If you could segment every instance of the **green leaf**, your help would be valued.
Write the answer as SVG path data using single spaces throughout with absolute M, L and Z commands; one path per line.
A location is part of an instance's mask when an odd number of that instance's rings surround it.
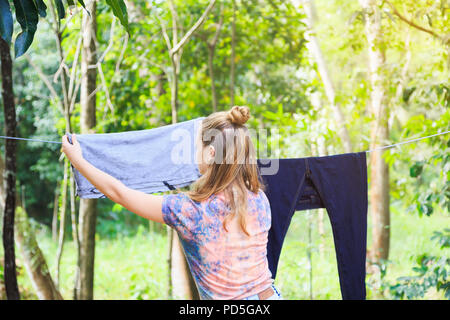
M 17 37 L 15 41 L 15 58 L 17 58 L 24 54 L 31 45 L 36 31 L 39 19 L 38 14 L 38 10 L 33 0 L 13 0 L 16 11 L 16 18 L 21 26 L 22 31 Z
M 82 6 L 85 10 L 86 8 L 83 0 L 78 0 L 78 1 Z M 89 16 L 90 14 L 88 10 Z
M 0 34 L 3 39 L 9 44 L 11 44 L 11 40 L 13 31 L 13 20 L 10 6 L 8 0 L 0 0 Z
M 40 16 L 42 17 L 46 17 L 46 13 L 47 7 L 44 2 L 43 0 L 34 0 Z
M 119 19 L 121 23 L 125 28 L 128 34 L 130 35 L 130 32 L 128 22 L 127 8 L 123 0 L 106 0 L 106 3 L 110 6 L 113 11 L 114 15 Z
M 406 103 L 408 102 L 410 97 L 412 94 L 416 89 L 416 87 L 412 87 L 410 88 L 405 88 L 403 91 L 402 97 L 404 102 Z
M 423 163 L 419 162 L 416 162 L 410 169 L 410 176 L 413 177 L 417 177 L 422 173 L 423 167 Z
M 62 2 L 62 0 L 54 0 L 57 10 L 59 19 L 64 19 L 65 17 L 65 10 L 64 6 Z
M 86 11 L 88 14 L 90 18 L 91 15 L 90 13 L 89 10 L 87 10 L 83 0 L 78 0 L 78 1 Z M 73 0 L 70 1 L 73 3 Z

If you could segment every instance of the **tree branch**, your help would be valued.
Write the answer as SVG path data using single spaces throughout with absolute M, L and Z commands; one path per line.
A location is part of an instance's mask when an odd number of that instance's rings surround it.
M 156 17 L 160 23 L 160 24 L 162 31 L 164 39 L 166 43 L 167 47 L 169 51 L 169 53 L 172 49 L 171 43 L 170 42 L 170 38 L 168 37 L 167 30 L 164 24 L 159 17 L 158 14 L 155 14 Z
M 80 55 L 82 42 L 81 32 L 79 38 L 77 45 L 75 54 L 74 59 L 74 61 L 72 65 L 72 70 L 69 81 L 68 96 L 71 97 L 74 86 L 75 77 L 78 61 Z M 69 104 L 71 104 L 71 100 L 69 100 Z
M 76 82 L 75 86 L 75 90 L 74 88 L 73 93 L 70 99 L 70 106 L 69 110 L 70 114 L 72 114 L 78 91 L 81 84 L 81 75 Z
M 42 80 L 49 90 L 54 98 L 60 103 L 60 99 L 56 91 L 49 80 L 48 81 L 47 77 L 38 66 L 34 64 L 28 53 L 25 53 L 24 55 L 27 60 L 36 72 L 41 80 Z
M 61 33 L 62 34 L 65 30 L 67 27 L 69 23 L 72 19 L 73 18 L 80 12 L 81 12 L 82 8 L 81 10 L 77 7 L 75 5 L 75 9 L 76 8 L 74 13 L 71 13 L 66 21 L 66 23 L 62 26 L 60 31 Z
M 417 29 L 427 33 L 437 38 L 442 41 L 444 41 L 444 38 L 432 30 L 425 28 L 409 20 L 401 14 L 400 13 L 390 1 L 386 0 L 384 1 L 390 6 L 393 11 L 393 12 L 398 18 L 406 23 L 411 26 Z
M 123 47 L 120 54 L 119 59 L 117 61 L 114 75 L 118 74 L 120 70 L 120 65 L 123 60 L 124 54 L 126 50 L 128 44 L 128 40 L 129 38 L 128 33 L 125 33 L 125 39 L 123 43 Z
M 217 0 L 211 0 L 208 6 L 202 15 L 199 19 L 191 28 L 185 35 L 176 45 L 177 46 L 173 47 L 170 53 L 172 55 L 178 52 L 185 44 L 190 38 L 193 34 L 203 23 L 206 19 L 207 16 L 213 7 L 216 1 Z
M 224 8 L 223 3 L 221 3 L 220 14 L 220 16 L 218 24 L 216 31 L 216 32 L 211 43 L 210 44 L 211 46 L 215 46 L 218 40 L 219 35 L 222 27 L 223 25 L 223 17 L 224 19 L 223 8 Z
M 178 32 L 177 28 L 178 22 L 178 17 L 175 5 L 172 0 L 169 1 L 169 6 L 172 16 L 172 26 L 173 30 L 172 35 L 173 33 L 172 40 L 173 44 L 171 45 L 175 46 L 178 42 Z

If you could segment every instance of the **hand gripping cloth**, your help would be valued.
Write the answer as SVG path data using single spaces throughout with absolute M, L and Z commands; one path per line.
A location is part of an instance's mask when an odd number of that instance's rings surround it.
M 77 139 L 81 147 L 83 156 L 92 165 L 117 179 L 130 188 L 147 193 L 163 192 L 186 186 L 197 180 L 200 175 L 195 158 L 195 147 L 196 135 L 204 117 L 150 129 L 111 133 L 77 134 Z M 89 182 L 76 168 L 71 165 L 76 183 L 76 194 L 81 198 L 93 199 L 106 197 Z M 72 143 L 72 135 L 67 133 L 69 142 Z

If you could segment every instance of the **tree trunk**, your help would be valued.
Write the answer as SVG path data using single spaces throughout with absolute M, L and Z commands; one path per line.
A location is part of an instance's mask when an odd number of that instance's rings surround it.
M 57 241 L 57 237 L 58 217 L 58 203 L 60 188 L 60 184 L 58 180 L 57 185 L 55 190 L 54 203 L 53 209 L 52 226 L 52 237 L 53 241 Z
M 217 97 L 216 92 L 214 75 L 213 64 L 214 53 L 215 49 L 215 45 L 208 45 L 208 58 L 209 74 L 211 81 L 211 92 L 212 96 L 213 112 L 217 112 Z
M 2 277 L 0 277 L 0 300 L 5 300 L 7 299 L 6 294 L 5 285 Z M 3 270 L 3 257 L 0 257 L 0 265 Z
M 178 235 L 171 227 L 168 231 L 169 245 L 169 256 L 168 260 L 169 268 L 169 297 L 172 297 L 184 299 L 193 299 L 199 296 L 198 295 L 196 288 L 193 284 L 192 276 L 188 267 L 187 262 Z M 177 108 L 178 102 L 177 98 L 178 94 L 178 79 L 180 60 L 180 53 L 176 53 L 172 58 L 173 73 L 172 76 L 172 123 L 177 123 Z
M 72 180 L 70 169 L 70 163 L 66 157 L 64 160 L 64 180 L 61 189 L 63 190 L 60 196 L 61 197 L 60 216 L 59 236 L 57 254 L 56 273 L 55 280 L 57 289 L 59 287 L 59 279 L 60 263 L 64 247 L 65 231 L 66 206 L 67 200 L 67 187 L 68 179 Z M 72 81 L 69 82 L 69 88 L 67 87 L 68 83 L 67 79 L 70 77 L 66 68 L 62 68 L 59 78 L 60 83 L 63 95 L 63 100 L 59 100 L 61 103 L 61 111 L 65 120 L 65 128 L 66 132 L 72 132 L 70 118 L 71 120 L 71 104 L 73 100 L 71 89 L 74 89 L 71 87 Z M 63 35 L 62 35 L 60 22 L 57 17 L 57 13 L 52 1 L 50 1 L 49 4 L 55 23 L 52 27 L 55 35 L 55 41 L 60 64 L 65 63 L 65 59 L 62 46 Z M 70 187 L 70 197 L 73 198 L 73 191 Z M 72 68 L 76 68 L 76 62 L 73 63 Z M 76 57 L 78 57 L 78 51 L 77 49 Z M 71 206 L 71 211 L 73 212 L 73 206 Z
M 18 246 L 21 252 L 28 275 L 30 278 L 37 295 L 40 300 L 64 300 L 57 289 L 51 277 L 45 258 L 40 249 L 34 235 L 35 232 L 29 224 L 25 207 L 25 201 L 22 200 L 17 208 L 16 214 L 15 233 Z
M 81 85 L 81 134 L 94 133 L 94 129 L 96 124 L 96 94 L 92 94 L 90 98 L 87 97 L 96 89 L 96 83 L 97 73 L 96 68 L 88 68 L 89 65 L 93 65 L 97 64 L 96 45 L 97 24 L 96 17 L 96 1 L 90 1 L 85 5 L 91 16 L 89 17 L 87 13 L 83 11 L 82 35 L 83 39 L 81 65 L 82 74 Z M 79 276 L 76 283 L 76 299 L 87 300 L 93 299 L 94 272 L 95 250 L 95 240 L 97 208 L 97 199 L 80 199 L 78 231 L 79 243 L 80 243 L 78 267 Z
M 172 66 L 173 72 L 172 70 L 171 89 L 171 105 L 172 119 L 172 123 L 177 123 L 178 98 L 178 74 L 176 58 L 174 56 L 172 59 Z
M 199 298 L 198 292 L 187 262 L 184 251 L 182 246 L 177 232 L 172 230 L 172 247 L 171 258 L 172 264 L 171 273 L 172 285 L 171 283 L 172 290 L 175 289 L 172 293 L 173 298 L 177 299 L 198 300 Z
M 3 227 L 3 216 L 5 205 L 6 196 L 6 192 L 4 182 L 4 177 L 5 165 L 4 163 L 3 156 L 0 152 L 0 236 L 2 236 L 3 232 L 2 233 Z
M 69 183 L 70 205 L 71 214 L 72 230 L 72 236 L 76 251 L 79 255 L 80 249 L 79 251 L 80 245 L 78 234 L 78 226 L 76 214 L 75 192 L 74 187 L 74 180 L 73 171 L 69 169 L 70 173 Z M 73 299 L 76 300 L 77 296 L 77 292 L 79 277 L 78 278 L 79 272 L 78 264 L 77 264 L 75 276 L 74 281 L 73 295 Z
M 183 249 L 177 233 L 170 227 L 168 231 L 169 247 L 169 256 L 168 260 L 169 270 L 169 285 L 168 294 L 169 298 L 188 299 L 193 299 L 198 300 L 199 296 L 191 273 L 189 269 Z M 173 82 L 172 95 L 178 92 L 178 87 L 177 74 L 175 70 L 173 75 L 174 77 Z M 172 108 L 172 116 L 176 115 L 176 109 Z M 172 123 L 177 123 L 176 118 L 172 118 Z M 175 99 L 175 107 L 176 105 L 176 97 Z
M 223 3 L 222 3 L 219 14 L 220 15 L 218 25 L 217 23 L 216 31 L 212 40 L 207 42 L 208 52 L 208 66 L 211 83 L 212 98 L 213 106 L 213 112 L 216 112 L 218 104 L 215 84 L 214 63 L 214 58 L 215 50 L 223 23 Z
M 339 129 L 339 135 L 343 143 L 345 152 L 349 153 L 352 152 L 352 147 L 350 138 L 345 121 L 345 118 L 341 108 L 336 102 L 336 98 L 335 87 L 332 80 L 325 60 L 322 53 L 318 39 L 314 34 L 315 16 L 315 8 L 313 0 L 302 0 L 307 14 L 307 23 L 311 33 L 305 35 L 309 42 L 308 47 L 315 59 L 317 64 L 319 73 L 323 83 L 326 95 L 336 117 L 336 124 Z M 300 2 L 300 0 L 296 0 L 293 2 Z
M 14 225 L 16 201 L 16 156 L 17 140 L 13 139 L 6 139 L 5 146 L 5 167 L 6 193 L 3 221 L 3 234 L 2 234 L 4 250 L 4 277 L 7 300 L 20 300 L 20 296 L 17 282 L 15 258 L 14 237 Z M 12 63 L 9 44 L 0 37 L 1 72 L 2 78 L 2 90 L 6 135 L 16 137 L 16 115 L 13 90 L 12 67 Z
M 172 45 L 164 24 L 161 24 L 163 35 L 166 42 L 172 67 L 171 94 L 172 124 L 177 123 L 178 95 L 178 78 L 180 70 L 180 65 L 183 47 L 205 20 L 207 16 L 215 4 L 215 0 L 211 0 L 208 6 L 199 19 L 178 42 L 178 21 L 178 17 L 174 3 L 170 0 L 168 3 L 172 14 Z M 182 295 L 186 292 L 190 292 L 189 296 L 195 299 L 199 296 L 196 288 L 193 284 L 192 276 L 186 262 L 177 234 L 171 228 L 168 230 L 169 248 L 170 251 L 168 259 L 169 269 L 169 297 L 172 297 L 173 291 Z
M 230 72 L 230 107 L 234 106 L 235 102 L 235 54 L 236 32 L 236 2 L 237 1 L 233 0 L 233 11 L 232 30 L 231 51 Z
M 166 91 L 164 87 L 164 83 L 167 79 L 167 78 L 163 70 L 161 70 L 156 76 L 157 80 L 156 78 L 157 84 L 156 89 L 158 96 L 159 97 L 166 93 Z
M 359 0 L 364 10 L 365 20 L 365 29 L 369 51 L 369 68 L 370 80 L 372 89 L 371 94 L 371 113 L 374 119 L 371 125 L 371 150 L 388 142 L 389 129 L 388 128 L 388 109 L 386 105 L 386 93 L 385 88 L 386 78 L 385 53 L 383 43 L 383 35 L 381 23 L 381 13 L 376 0 Z M 389 253 L 390 223 L 389 198 L 389 166 L 382 157 L 384 150 L 372 151 L 370 157 L 370 199 L 372 222 L 372 237 L 371 258 L 372 262 L 378 265 L 383 260 L 388 259 Z
M 167 231 L 167 237 L 169 242 L 168 249 L 168 256 L 167 260 L 169 273 L 168 274 L 168 288 L 167 295 L 168 299 L 172 299 L 173 297 L 172 275 L 172 261 L 173 241 L 173 235 L 174 231 L 173 230 L 170 226 L 166 225 Z
M 60 226 L 59 230 L 58 245 L 56 257 L 56 273 L 55 278 L 56 286 L 59 290 L 59 279 L 60 263 L 64 246 L 65 232 L 66 203 L 67 201 L 67 185 L 69 166 L 69 160 L 66 158 L 64 158 L 64 177 L 62 182 L 60 195 L 61 199 L 59 209 L 60 214 L 59 215 Z
M 91 199 L 80 199 L 79 234 L 80 243 L 79 256 L 79 279 L 77 283 L 80 286 L 76 289 L 77 294 L 76 298 L 82 300 L 93 300 L 93 294 L 94 272 L 95 248 L 96 214 L 96 202 Z M 86 200 L 92 200 L 90 201 L 84 201 Z

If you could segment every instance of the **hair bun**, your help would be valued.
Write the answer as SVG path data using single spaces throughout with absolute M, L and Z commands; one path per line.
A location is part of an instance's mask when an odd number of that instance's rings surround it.
M 236 124 L 241 125 L 245 124 L 250 117 L 250 109 L 246 106 L 233 106 L 228 112 L 228 118 L 231 122 L 232 123 Z

